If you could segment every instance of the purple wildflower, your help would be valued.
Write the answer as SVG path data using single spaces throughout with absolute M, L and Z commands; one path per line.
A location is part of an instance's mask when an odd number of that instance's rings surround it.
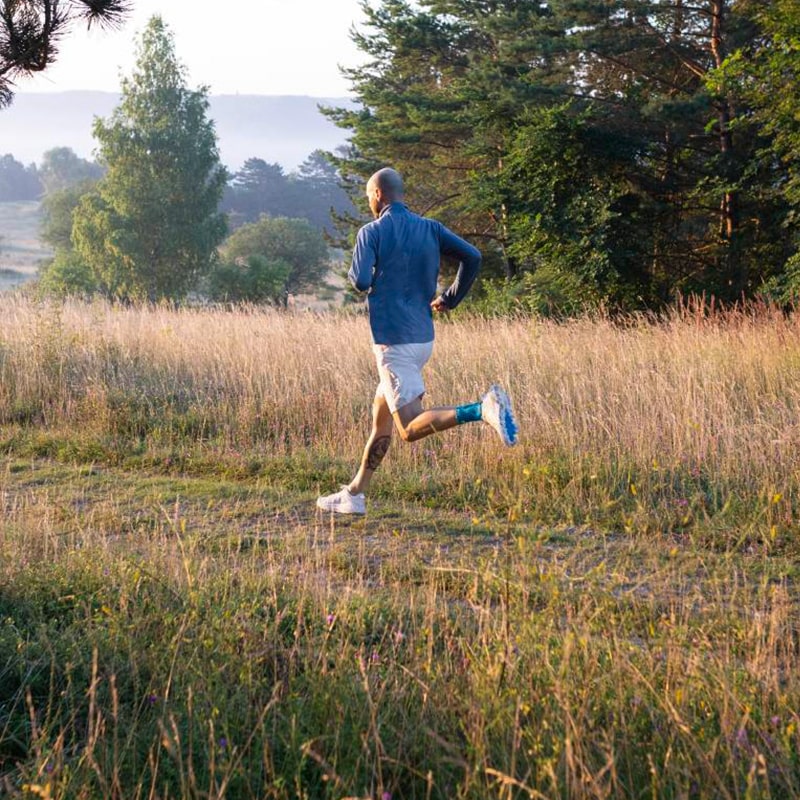
M 735 743 L 736 743 L 736 746 L 743 749 L 749 747 L 749 740 L 748 735 L 746 729 L 743 727 L 737 731 Z

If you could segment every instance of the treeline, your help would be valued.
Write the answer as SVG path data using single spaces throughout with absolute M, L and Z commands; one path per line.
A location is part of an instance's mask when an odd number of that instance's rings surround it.
M 85 181 L 93 181 L 102 176 L 104 170 L 96 163 L 80 158 L 69 147 L 58 147 L 45 152 L 40 165 L 32 164 L 25 166 L 14 158 L 12 154 L 7 154 L 0 159 L 0 202 L 9 202 L 38 200 L 43 196 L 75 185 Z
M 335 219 L 353 212 L 353 207 L 347 194 L 341 185 L 337 169 L 322 151 L 316 150 L 306 159 L 297 170 L 286 174 L 280 164 L 267 162 L 259 158 L 249 158 L 226 186 L 222 199 L 221 210 L 228 214 L 231 227 L 237 227 L 246 222 L 255 222 L 261 215 L 280 216 L 306 219 L 317 229 L 332 233 L 335 229 Z
M 30 201 L 39 199 L 42 193 L 42 186 L 36 164 L 24 165 L 18 161 L 10 153 L 0 157 L 0 202 L 19 201 Z
M 329 116 L 352 133 L 352 148 L 336 162 L 351 184 L 353 200 L 363 207 L 363 180 L 375 169 L 390 163 L 406 176 L 410 204 L 418 211 L 435 215 L 480 246 L 487 257 L 487 273 L 503 277 L 491 291 L 498 306 L 569 310 L 590 303 L 626 309 L 659 307 L 686 293 L 706 293 L 731 301 L 765 292 L 788 300 L 800 289 L 797 218 L 800 211 L 800 92 L 800 0 L 418 0 L 386 0 L 363 8 L 369 25 L 353 36 L 368 62 L 347 72 L 361 109 L 328 109 Z
M 337 171 L 322 151 L 315 151 L 294 171 L 285 173 L 281 165 L 253 157 L 247 160 L 239 171 L 231 175 L 224 190 L 220 209 L 227 214 L 232 228 L 256 220 L 263 214 L 306 219 L 318 230 L 332 232 L 334 227 L 332 215 L 344 215 L 353 211 L 349 198 L 340 185 Z M 99 164 L 79 157 L 70 147 L 58 147 L 45 152 L 40 165 L 32 164 L 25 166 L 10 154 L 0 157 L 0 202 L 31 201 L 43 199 L 48 213 L 58 213 L 65 203 L 66 197 L 53 197 L 64 190 L 73 196 L 77 187 L 86 188 L 101 178 L 106 170 Z

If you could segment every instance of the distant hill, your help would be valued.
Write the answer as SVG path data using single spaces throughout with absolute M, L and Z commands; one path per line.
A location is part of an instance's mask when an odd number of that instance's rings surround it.
M 301 96 L 217 95 L 210 97 L 210 114 L 216 125 L 222 161 L 232 171 L 238 170 L 246 158 L 255 157 L 281 164 L 287 171 L 296 167 L 315 149 L 332 150 L 346 142 L 346 131 L 337 128 L 318 111 L 318 105 L 351 106 L 353 102 L 346 98 L 317 98 Z M 73 91 L 56 93 L 17 93 L 10 108 L 0 111 L 0 155 L 10 153 L 23 164 L 39 163 L 44 152 L 53 147 L 70 146 L 80 157 L 91 158 L 96 144 L 90 133 L 94 116 L 108 117 L 119 101 L 118 93 Z

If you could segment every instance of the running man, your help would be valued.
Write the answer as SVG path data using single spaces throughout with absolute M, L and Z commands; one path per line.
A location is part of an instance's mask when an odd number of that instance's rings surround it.
M 366 506 L 365 494 L 388 449 L 394 427 L 404 441 L 411 442 L 464 423 L 482 421 L 488 423 L 508 446 L 516 444 L 517 428 L 509 398 L 502 388 L 493 384 L 480 401 L 464 405 L 423 409 L 422 400 L 425 390 L 421 370 L 431 356 L 434 337 L 433 312 L 440 313 L 455 308 L 468 292 L 480 270 L 481 252 L 435 220 L 420 217 L 405 207 L 403 180 L 397 171 L 385 167 L 370 177 L 365 190 L 375 220 L 359 229 L 348 278 L 358 291 L 368 292 L 369 319 L 380 382 L 373 403 L 372 430 L 364 450 L 359 470 L 348 486 L 333 494 L 317 498 L 317 508 L 344 514 L 365 514 Z M 441 255 L 454 256 L 460 262 L 452 285 L 435 300 Z

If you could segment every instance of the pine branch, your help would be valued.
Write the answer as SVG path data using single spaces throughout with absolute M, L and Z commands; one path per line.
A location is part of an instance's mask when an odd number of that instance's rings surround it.
M 71 20 L 84 18 L 89 26 L 97 24 L 113 28 L 121 24 L 131 7 L 131 0 L 5 0 L 0 7 L 0 107 L 7 105 L 11 102 L 15 77 L 44 71 L 55 61 L 60 37 L 65 33 Z
M 75 5 L 79 7 L 78 12 L 81 17 L 85 19 L 90 27 L 97 24 L 107 29 L 115 29 L 120 27 L 124 22 L 132 7 L 132 0 L 75 0 Z

